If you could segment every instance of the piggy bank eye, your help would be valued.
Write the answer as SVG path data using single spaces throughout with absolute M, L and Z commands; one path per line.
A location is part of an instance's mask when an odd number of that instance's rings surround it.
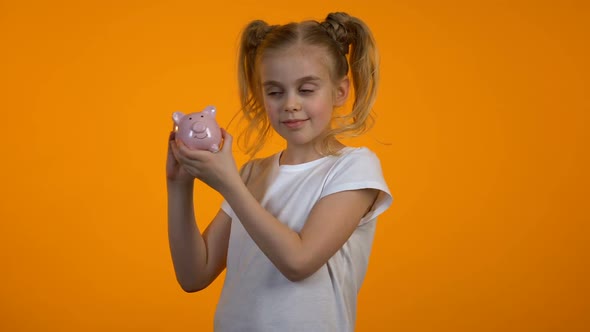
M 189 117 L 189 120 L 192 120 L 192 117 Z
M 203 115 L 199 116 L 202 118 L 205 116 Z

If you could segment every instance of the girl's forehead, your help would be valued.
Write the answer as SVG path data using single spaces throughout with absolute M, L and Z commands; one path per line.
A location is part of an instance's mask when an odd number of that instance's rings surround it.
M 287 48 L 279 50 L 275 50 L 267 52 L 262 56 L 260 63 L 260 73 L 263 79 L 269 76 L 308 76 L 329 77 L 329 62 L 326 51 L 319 47 L 311 46 L 292 46 Z

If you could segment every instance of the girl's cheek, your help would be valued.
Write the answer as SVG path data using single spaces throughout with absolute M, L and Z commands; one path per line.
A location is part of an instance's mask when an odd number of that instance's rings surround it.
M 271 123 L 275 121 L 277 119 L 277 115 L 272 106 L 267 104 L 265 107 L 266 114 L 268 118 L 271 122 Z

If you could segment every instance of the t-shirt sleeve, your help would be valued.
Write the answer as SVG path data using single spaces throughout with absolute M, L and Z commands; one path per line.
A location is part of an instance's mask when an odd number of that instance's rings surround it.
M 351 152 L 340 160 L 331 170 L 327 178 L 320 198 L 342 191 L 364 189 L 375 189 L 379 190 L 378 196 L 370 211 L 362 218 L 359 224 L 361 225 L 374 219 L 390 207 L 393 201 L 393 198 L 385 181 L 382 170 L 380 161 L 376 154 L 366 148 L 359 148 Z

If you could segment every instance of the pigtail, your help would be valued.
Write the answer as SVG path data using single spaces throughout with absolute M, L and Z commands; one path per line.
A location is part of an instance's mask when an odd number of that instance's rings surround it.
M 344 124 L 336 127 L 329 135 L 335 135 L 346 133 L 354 135 L 360 135 L 372 127 L 374 120 L 372 109 L 375 102 L 379 79 L 379 57 L 374 38 L 368 26 L 362 21 L 345 13 L 339 12 L 329 14 L 321 24 L 336 43 L 342 55 L 347 57 L 349 63 L 354 92 L 354 100 L 351 112 L 339 117 L 340 122 Z
M 262 105 L 260 104 L 261 98 L 258 79 L 256 72 L 258 49 L 266 36 L 274 27 L 261 20 L 256 20 L 249 23 L 242 32 L 240 43 L 238 58 L 238 79 L 241 107 L 243 118 L 246 122 L 246 128 L 241 133 L 238 138 L 238 143 L 246 153 L 252 157 L 262 148 L 263 144 L 271 132 L 271 127 L 268 121 Z

